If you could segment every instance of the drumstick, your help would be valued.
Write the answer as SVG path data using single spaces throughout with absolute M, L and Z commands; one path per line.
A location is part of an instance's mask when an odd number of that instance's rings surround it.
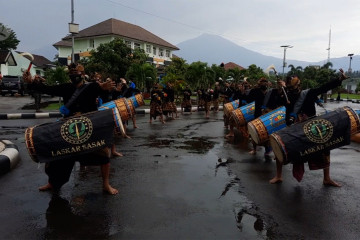
M 270 65 L 266 70 L 266 71 L 273 70 L 275 74 L 275 75 L 279 82 L 280 77 L 279 79 L 279 77 L 276 70 L 274 65 Z M 287 102 L 287 104 L 290 104 L 290 102 L 287 95 L 285 90 L 283 86 L 281 86 L 281 88 L 283 92 Z
M 27 52 L 24 52 L 20 54 L 22 56 L 28 59 L 29 60 L 30 60 L 29 66 L 28 67 L 27 72 L 30 72 L 31 66 L 32 68 L 32 63 L 34 59 L 33 55 Z

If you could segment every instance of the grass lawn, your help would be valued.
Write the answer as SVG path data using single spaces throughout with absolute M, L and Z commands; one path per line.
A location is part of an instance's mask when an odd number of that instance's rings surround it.
M 351 94 L 341 93 L 340 96 L 341 99 L 360 99 L 360 95 L 356 94 Z M 336 99 L 338 95 L 339 94 L 332 94 L 330 98 L 334 98 Z
M 59 109 L 62 104 L 61 105 L 58 103 L 50 103 L 46 108 L 42 108 L 45 110 L 59 110 Z

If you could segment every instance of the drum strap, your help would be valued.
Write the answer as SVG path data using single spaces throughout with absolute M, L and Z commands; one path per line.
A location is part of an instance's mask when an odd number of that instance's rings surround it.
M 300 95 L 296 102 L 294 106 L 293 113 L 297 115 L 299 113 L 302 106 L 310 89 L 306 89 L 306 90 L 301 91 Z

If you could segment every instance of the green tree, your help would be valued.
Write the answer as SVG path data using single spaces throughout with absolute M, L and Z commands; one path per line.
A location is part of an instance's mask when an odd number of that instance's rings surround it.
M 21 42 L 17 39 L 16 34 L 12 29 L 11 29 L 4 25 L 5 24 L 0 23 L 0 34 L 2 38 L 6 38 L 1 41 L 0 42 L 0 50 L 16 50 L 18 45 Z
M 118 80 L 119 77 L 124 77 L 133 60 L 140 62 L 142 61 L 142 57 L 140 53 L 135 50 L 133 55 L 131 48 L 126 45 L 122 39 L 117 38 L 108 43 L 102 44 L 95 50 L 91 50 L 91 55 L 88 60 L 83 62 L 86 71 L 91 73 L 98 72 L 105 78 L 108 77 L 112 78 L 114 80 Z
M 267 76 L 261 68 L 256 66 L 255 64 L 251 64 L 246 71 L 246 73 L 245 77 L 249 78 L 246 80 L 252 84 L 256 84 L 259 79 L 263 77 L 267 77 Z
M 56 69 L 47 69 L 45 73 L 45 75 L 46 83 L 50 85 L 62 84 L 63 83 L 69 82 L 70 79 L 69 78 L 64 66 L 57 66 Z
M 189 65 L 191 66 L 189 66 L 185 77 L 188 84 L 194 89 L 196 89 L 202 87 L 206 87 L 208 86 L 207 63 L 202 62 L 198 61 L 199 62 L 194 62 Z
M 126 73 L 125 76 L 126 79 L 134 81 L 136 84 L 136 86 L 139 90 L 144 91 L 145 87 L 148 91 L 156 80 L 156 76 L 157 74 L 156 68 L 152 65 L 148 63 L 135 62 L 131 64 Z

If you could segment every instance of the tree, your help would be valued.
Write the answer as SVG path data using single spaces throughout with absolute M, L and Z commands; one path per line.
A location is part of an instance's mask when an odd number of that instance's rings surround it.
M 69 80 L 70 80 L 67 72 L 66 71 L 64 66 L 57 66 L 56 69 L 47 69 L 45 73 L 45 75 L 46 83 L 50 85 L 62 84 L 63 83 L 69 82 Z
M 83 61 L 84 66 L 86 70 L 92 73 L 99 72 L 104 78 L 109 77 L 117 81 L 119 77 L 124 77 L 127 71 L 131 64 L 133 59 L 141 63 L 142 55 L 134 50 L 134 55 L 131 49 L 124 43 L 122 39 L 117 38 L 108 43 L 102 44 L 95 50 L 91 50 L 91 55 L 87 61 Z
M 259 79 L 263 77 L 267 77 L 266 75 L 260 67 L 258 67 L 254 64 L 251 64 L 246 71 L 246 77 L 248 77 L 248 81 L 252 84 L 256 84 Z
M 138 89 L 142 90 L 146 89 L 145 88 L 149 90 L 153 84 L 156 80 L 156 76 L 157 72 L 155 67 L 152 65 L 148 63 L 147 63 L 136 62 L 131 64 L 126 73 L 125 76 L 126 79 L 131 80 L 135 82 Z
M 0 42 L 0 50 L 16 50 L 18 45 L 20 42 L 17 38 L 15 32 L 11 29 L 1 23 L 0 24 L 0 34 L 2 38 L 6 38 L 1 41 Z

